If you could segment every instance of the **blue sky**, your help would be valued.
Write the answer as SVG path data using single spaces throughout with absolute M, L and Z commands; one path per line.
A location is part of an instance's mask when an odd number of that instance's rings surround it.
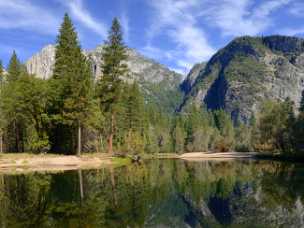
M 128 46 L 135 48 L 143 54 L 154 59 L 176 71 L 186 73 L 194 63 L 208 60 L 217 50 L 225 45 L 236 36 L 247 35 L 268 35 L 272 34 L 295 35 L 300 36 L 304 35 L 304 0 L 299 0 L 0 0 L 0 58 L 6 65 L 14 48 L 22 61 L 24 61 L 47 44 L 54 43 L 64 12 L 68 12 L 72 18 L 78 33 L 81 44 L 84 49 L 92 49 L 103 42 L 106 36 L 113 17 L 118 16 L 124 29 L 125 41 Z

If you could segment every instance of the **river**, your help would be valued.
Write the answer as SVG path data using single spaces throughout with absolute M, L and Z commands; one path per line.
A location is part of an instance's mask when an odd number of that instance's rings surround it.
M 222 161 L 186 161 L 170 159 L 164 160 L 150 160 L 143 163 L 116 168 L 105 168 L 97 170 L 83 170 L 54 173 L 0 174 L 0 228 L 23 227 L 131 227 L 268 227 L 304 227 L 304 221 L 304 166 L 300 164 L 285 163 L 272 161 L 246 160 Z

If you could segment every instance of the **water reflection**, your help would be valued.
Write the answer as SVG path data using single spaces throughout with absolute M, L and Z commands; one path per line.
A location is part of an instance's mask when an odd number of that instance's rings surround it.
M 302 165 L 265 161 L 195 162 L 185 162 L 178 160 L 154 160 L 141 165 L 136 165 L 120 168 L 114 168 L 89 171 L 74 171 L 55 174 L 5 175 L 0 175 L 0 211 L 1 227 L 167 227 L 300 227 L 304 225 L 304 210 L 303 206 L 304 178 Z

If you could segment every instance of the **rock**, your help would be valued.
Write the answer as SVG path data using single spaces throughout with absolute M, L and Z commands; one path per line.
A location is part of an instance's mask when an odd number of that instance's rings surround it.
M 183 76 L 173 71 L 151 59 L 145 57 L 133 49 L 127 48 L 128 59 L 127 64 L 131 73 L 129 78 L 124 79 L 131 82 L 134 80 L 138 82 L 145 96 L 146 100 L 154 102 L 168 111 L 173 112 L 180 101 L 182 97 L 182 93 L 179 88 Z M 37 76 L 43 79 L 47 79 L 51 77 L 55 61 L 55 45 L 47 45 L 38 53 L 33 56 L 26 62 L 26 66 L 29 73 Z M 101 76 L 101 71 L 100 66 L 102 62 L 101 56 L 102 52 L 102 46 L 98 46 L 96 49 L 88 51 L 84 51 L 85 54 L 91 62 L 93 75 L 96 80 Z
M 251 116 L 259 110 L 261 103 L 267 99 L 278 100 L 282 101 L 288 97 L 298 106 L 301 98 L 301 93 L 304 88 L 304 39 L 294 37 L 280 36 L 258 37 L 250 37 L 246 36 L 237 38 L 215 54 L 196 78 L 195 82 L 187 92 L 180 107 L 181 111 L 191 104 L 199 106 L 206 106 L 209 110 L 223 109 L 230 113 L 234 120 L 239 119 L 247 123 Z
M 31 57 L 26 63 L 26 65 L 27 69 L 30 74 L 34 74 L 43 79 L 49 79 L 52 74 L 55 58 L 55 46 L 53 45 L 47 45 L 47 46 L 43 48 L 40 52 Z
M 202 63 L 195 64 L 185 79 L 182 83 L 180 87 L 181 87 L 181 89 L 184 93 L 188 93 L 192 87 L 194 85 L 197 78 L 200 74 L 205 68 L 206 64 L 206 62 L 202 62 Z

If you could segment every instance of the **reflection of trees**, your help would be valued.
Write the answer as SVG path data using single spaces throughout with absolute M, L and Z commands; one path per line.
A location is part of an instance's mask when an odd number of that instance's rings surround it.
M 159 224 L 172 225 L 185 224 L 217 227 L 221 224 L 227 225 L 236 223 L 241 224 L 248 224 L 248 216 L 254 221 L 258 217 L 266 219 L 268 212 L 275 211 L 277 207 L 284 206 L 293 212 L 297 198 L 303 195 L 303 179 L 298 165 L 287 165 L 282 163 L 254 161 L 250 162 L 189 162 L 166 160 L 160 161 L 156 160 L 140 165 L 135 165 L 113 169 L 103 169 L 96 171 L 81 171 L 50 175 L 35 174 L 24 176 L 0 176 L 0 194 L 2 227 L 50 226 L 55 227 L 139 227 L 146 225 L 155 226 Z
M 2 208 L 3 214 L 6 218 L 5 220 L 6 224 L 4 227 L 15 227 L 17 223 L 19 227 L 38 227 L 46 218 L 44 217 L 48 203 L 48 198 L 47 194 L 49 187 L 50 180 L 49 176 L 45 175 L 40 175 L 36 176 L 30 175 L 24 176 L 23 174 L 18 176 L 9 176 L 3 177 L 3 183 L 4 187 L 4 191 L 2 195 L 3 199 L 1 200 L 4 207 Z

